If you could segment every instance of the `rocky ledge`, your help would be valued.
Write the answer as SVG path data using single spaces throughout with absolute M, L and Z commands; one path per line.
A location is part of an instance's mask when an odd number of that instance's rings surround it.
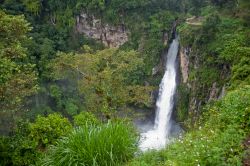
M 110 47 L 118 47 L 122 45 L 126 42 L 128 41 L 128 36 L 129 32 L 126 30 L 124 25 L 114 26 L 108 25 L 110 24 L 103 23 L 101 19 L 98 19 L 85 13 L 81 13 L 78 17 L 77 15 L 77 22 L 76 27 L 77 31 L 81 34 L 85 34 L 87 37 L 95 39 L 101 41 L 105 46 Z

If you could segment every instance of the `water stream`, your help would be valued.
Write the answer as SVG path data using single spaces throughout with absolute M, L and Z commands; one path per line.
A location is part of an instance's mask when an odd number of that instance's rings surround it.
M 161 82 L 159 92 L 158 98 L 156 104 L 157 107 L 155 120 L 153 129 L 143 133 L 141 135 L 140 145 L 139 146 L 142 151 L 145 151 L 151 149 L 159 149 L 165 147 L 165 146 L 169 141 L 171 126 L 171 116 L 174 104 L 174 96 L 176 89 L 176 60 L 178 52 L 178 49 L 179 43 L 177 38 L 172 41 L 172 42 L 167 53 L 167 61 L 165 65 L 165 73 Z

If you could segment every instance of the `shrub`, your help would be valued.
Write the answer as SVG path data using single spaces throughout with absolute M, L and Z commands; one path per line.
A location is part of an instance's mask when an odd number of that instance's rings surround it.
M 69 121 L 65 118 L 64 119 L 61 115 L 54 113 L 56 114 L 51 114 L 47 117 L 38 116 L 35 122 L 30 124 L 30 132 L 29 136 L 31 139 L 32 140 L 36 141 L 38 145 L 37 146 L 41 148 L 45 148 L 46 146 L 50 144 L 54 144 L 56 140 L 62 136 L 64 136 L 70 132 L 72 128 L 72 127 Z
M 95 115 L 89 112 L 84 111 L 79 114 L 75 116 L 74 117 L 74 122 L 75 126 L 85 126 L 86 124 L 86 123 L 94 125 L 99 124 L 100 124 L 100 122 L 95 116 Z
M 15 129 L 15 135 L 11 136 L 0 137 L 0 165 L 2 166 L 6 166 L 11 165 L 15 166 L 30 165 L 34 164 L 37 158 L 40 154 L 37 150 L 36 147 L 36 142 L 29 139 L 28 135 L 30 131 L 29 125 L 29 121 L 19 120 Z
M 91 165 L 100 166 L 112 166 L 112 165 L 116 166 L 122 163 L 127 161 L 132 158 L 137 149 L 137 137 L 132 127 L 126 123 L 122 122 L 118 122 L 114 123 L 108 122 L 107 124 L 99 125 L 101 126 L 86 125 L 74 130 L 72 134 L 58 141 L 56 146 L 52 146 L 45 157 L 41 161 L 41 165 L 45 166 L 49 166 L 51 165 L 55 166 L 68 165 L 78 165 L 93 166 Z

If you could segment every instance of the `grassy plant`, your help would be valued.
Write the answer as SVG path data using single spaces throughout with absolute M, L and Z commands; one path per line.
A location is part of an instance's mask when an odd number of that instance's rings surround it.
M 109 123 L 98 126 L 85 125 L 73 131 L 73 132 L 70 136 L 60 140 L 56 146 L 52 146 L 48 152 L 48 154 L 42 160 L 40 164 L 43 166 L 51 166 L 49 165 L 58 166 L 65 165 L 72 166 L 70 165 L 101 166 L 116 166 L 122 163 L 127 161 L 132 158 L 137 149 L 137 137 L 132 127 L 126 123 L 122 122 L 117 122 L 113 123 L 109 122 Z

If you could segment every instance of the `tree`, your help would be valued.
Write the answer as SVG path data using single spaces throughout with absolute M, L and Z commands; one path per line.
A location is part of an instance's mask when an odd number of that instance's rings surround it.
M 139 85 L 137 80 L 141 78 L 143 73 L 137 72 L 144 65 L 143 60 L 137 52 L 133 51 L 119 51 L 115 49 L 106 49 L 92 54 L 88 53 L 82 54 L 70 54 L 60 53 L 56 59 L 50 64 L 53 70 L 53 76 L 56 80 L 65 79 L 75 80 L 78 84 L 78 90 L 84 97 L 85 108 L 89 111 L 95 111 L 104 113 L 106 115 L 113 111 L 125 106 L 130 103 L 136 104 L 142 106 L 147 106 L 151 105 L 150 92 L 153 88 L 149 86 L 145 86 Z
M 22 0 L 22 2 L 25 6 L 28 11 L 34 13 L 36 15 L 38 15 L 39 14 L 41 10 L 42 4 L 41 0 Z
M 34 64 L 29 63 L 27 55 L 27 49 L 23 47 L 23 42 L 28 39 L 26 35 L 31 29 L 28 22 L 24 18 L 24 16 L 14 16 L 5 14 L 4 12 L 0 10 L 0 74 L 0 119 L 1 127 L 0 129 L 1 133 L 8 133 L 13 126 L 12 122 L 13 122 L 14 111 L 15 113 L 19 110 L 19 114 L 22 113 L 20 110 L 25 103 L 24 100 L 26 97 L 31 95 L 35 93 L 37 89 L 36 81 L 37 79 L 37 75 L 34 69 Z M 15 114 L 16 117 L 18 114 Z
M 28 39 L 27 34 L 31 29 L 28 22 L 24 18 L 24 16 L 13 16 L 5 14 L 3 11 L 0 11 L 0 25 L 1 23 L 0 32 L 0 64 L 1 68 L 0 73 L 0 103 L 1 111 L 8 110 L 16 110 L 21 107 L 24 103 L 23 99 L 35 93 L 37 88 L 36 82 L 37 76 L 34 70 L 34 64 L 29 63 L 27 55 L 27 49 L 23 47 L 23 42 Z

